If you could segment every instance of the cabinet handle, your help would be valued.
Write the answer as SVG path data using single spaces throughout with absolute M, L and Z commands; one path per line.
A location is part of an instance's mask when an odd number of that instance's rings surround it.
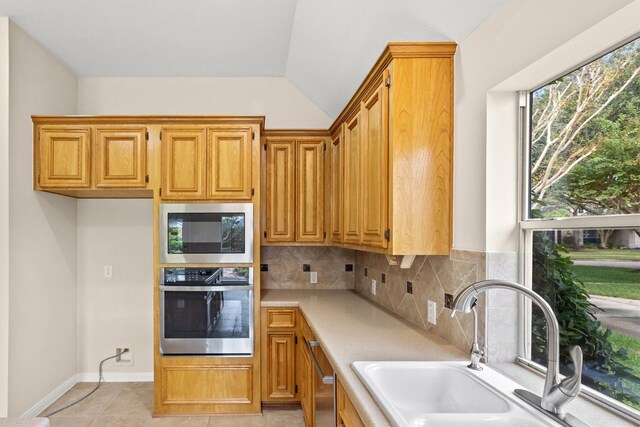
M 308 341 L 304 338 L 310 353 L 313 362 L 316 370 L 319 375 L 322 379 L 323 384 L 334 384 L 334 377 L 331 375 L 325 375 L 322 370 L 316 357 L 313 351 L 313 347 L 319 347 L 319 342 L 314 340 Z

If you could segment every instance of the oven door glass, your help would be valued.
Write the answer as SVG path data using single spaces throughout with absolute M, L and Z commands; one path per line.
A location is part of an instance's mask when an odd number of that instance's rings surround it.
M 199 213 L 177 212 L 168 214 L 168 223 L 167 244 L 169 254 L 241 254 L 245 252 L 245 213 Z

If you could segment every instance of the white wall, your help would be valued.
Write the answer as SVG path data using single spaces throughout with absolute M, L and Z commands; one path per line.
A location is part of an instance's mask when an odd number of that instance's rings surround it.
M 297 128 L 320 128 L 327 129 L 333 121 L 287 80 L 281 77 L 263 78 L 203 78 L 81 78 L 79 82 L 78 114 L 102 115 L 109 114 L 212 115 L 247 115 L 266 116 L 266 129 Z
M 50 54 L 14 24 L 9 23 L 9 163 L 9 347 L 8 415 L 13 416 L 21 415 L 59 386 L 77 374 L 77 323 L 76 200 L 32 191 L 32 114 L 75 114 L 77 105 L 77 78 Z
M 9 80 L 9 22 L 7 17 L 0 17 L 0 417 L 7 417 L 8 401 L 8 363 L 9 341 L 9 221 Z
M 79 294 L 79 363 L 80 381 L 96 381 L 99 361 L 114 354 L 117 347 L 133 348 L 133 365 L 118 365 L 112 360 L 104 363 L 105 381 L 153 380 L 153 229 L 152 225 L 153 211 L 153 200 L 95 200 L 78 202 L 78 272 Z M 104 278 L 104 265 L 112 265 L 112 278 Z
M 497 85 L 625 5 L 632 0 L 509 0 L 495 12 L 468 37 L 460 43 L 456 57 L 455 153 L 454 196 L 454 248 L 476 250 L 512 250 L 500 246 L 511 239 L 500 234 L 503 243 L 494 245 L 486 240 L 493 237 L 494 225 L 486 226 L 491 223 L 498 227 L 506 213 L 500 213 L 500 219 L 494 222 L 494 206 L 513 206 L 513 192 L 515 188 L 515 165 L 498 157 L 498 162 L 487 163 L 488 145 L 492 144 L 487 128 L 487 94 Z M 502 182 L 506 187 L 496 191 L 495 180 L 487 185 L 487 174 L 504 167 Z M 505 215 L 513 217 L 516 212 L 510 211 Z M 507 159 L 513 159 L 513 149 Z
M 100 360 L 114 353 L 116 347 L 134 346 L 134 366 L 120 367 L 111 362 L 105 363 L 105 379 L 150 379 L 153 371 L 153 270 L 153 215 L 151 201 L 79 200 L 78 205 L 78 228 L 79 340 L 80 374 L 95 373 Z M 79 82 L 78 113 L 91 115 L 128 114 L 265 115 L 267 128 L 328 128 L 332 121 L 284 78 L 81 78 Z M 102 276 L 105 263 L 113 266 L 113 279 L 106 279 Z M 82 375 L 80 379 L 89 380 L 90 376 Z

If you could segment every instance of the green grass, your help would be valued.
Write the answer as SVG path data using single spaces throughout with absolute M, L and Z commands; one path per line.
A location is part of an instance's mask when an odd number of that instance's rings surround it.
M 634 299 L 640 299 L 640 271 L 626 268 L 573 265 L 572 269 L 584 283 L 587 291 L 590 295 L 595 295 Z
M 636 377 L 640 377 L 640 339 L 635 338 L 619 333 L 613 332 L 609 338 L 614 350 L 624 349 L 626 350 L 628 359 L 624 361 L 624 365 L 630 368 Z M 632 390 L 638 396 L 640 396 L 640 382 L 636 381 L 631 381 L 624 378 L 621 381 L 624 386 Z M 633 402 L 624 402 L 638 409 L 640 409 L 640 405 Z
M 613 260 L 636 261 L 640 261 L 640 250 L 634 249 L 593 249 L 586 248 L 576 251 L 571 251 L 567 254 L 574 260 Z

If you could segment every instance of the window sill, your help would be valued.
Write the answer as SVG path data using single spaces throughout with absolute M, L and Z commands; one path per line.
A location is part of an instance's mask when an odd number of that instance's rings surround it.
M 630 426 L 638 426 L 637 421 L 632 421 L 628 418 L 597 402 L 581 394 L 580 396 L 568 405 L 567 411 L 591 426 L 615 426 L 619 427 Z M 540 394 L 544 385 L 544 375 L 541 373 L 518 363 L 492 363 L 489 366 L 504 375 L 526 388 L 535 393 Z

